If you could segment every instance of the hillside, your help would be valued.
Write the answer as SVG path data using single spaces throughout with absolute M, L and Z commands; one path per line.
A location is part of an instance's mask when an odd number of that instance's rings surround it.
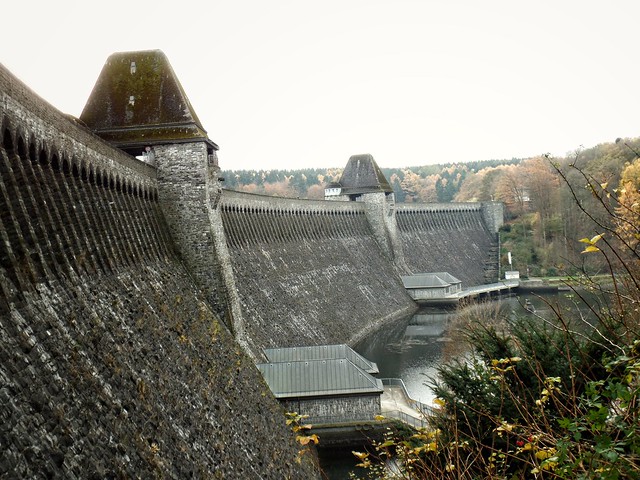
M 502 201 L 505 205 L 506 219 L 501 234 L 503 269 L 518 269 L 523 276 L 556 275 L 565 272 L 574 272 L 583 267 L 579 239 L 597 234 L 598 228 L 577 207 L 573 197 L 577 195 L 594 213 L 606 208 L 584 188 L 588 178 L 582 178 L 572 166 L 578 166 L 593 183 L 605 185 L 613 193 L 618 187 L 625 168 L 637 157 L 640 150 L 640 138 L 630 138 L 579 150 L 564 158 L 550 158 L 543 156 L 526 159 L 492 160 L 401 168 L 381 168 L 393 188 L 398 203 L 405 203 Z M 323 198 L 325 186 L 340 179 L 342 168 L 325 169 L 224 171 L 225 188 L 268 195 L 317 199 Z M 585 265 L 590 271 L 597 272 L 602 266 L 595 258 L 588 258 Z M 561 178 L 565 170 L 567 183 Z M 507 263 L 511 251 L 512 265 Z

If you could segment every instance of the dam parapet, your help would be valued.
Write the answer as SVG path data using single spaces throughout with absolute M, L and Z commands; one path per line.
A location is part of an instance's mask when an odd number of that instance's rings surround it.
M 493 274 L 499 206 L 479 204 L 397 205 L 370 155 L 356 156 L 358 167 L 345 177 L 344 201 L 285 199 L 223 190 L 216 145 L 209 138 L 163 53 L 155 50 L 114 54 L 107 61 L 80 119 L 61 114 L 0 65 L 0 392 L 1 438 L 8 439 L 0 454 L 0 478 L 9 472 L 18 477 L 135 477 L 316 478 L 312 466 L 295 462 L 297 447 L 283 421 L 282 412 L 254 365 L 264 348 L 356 342 L 361 336 L 417 309 L 400 280 L 400 272 L 449 271 L 469 284 L 482 283 Z
M 80 122 L 53 109 L 0 65 L 0 419 L 0 478 L 184 478 L 220 476 L 224 478 L 317 478 L 312 465 L 295 463 L 298 451 L 278 405 L 253 364 L 215 314 L 209 299 L 202 293 L 178 252 L 158 197 L 156 168 L 106 143 Z
M 306 345 L 353 342 L 358 332 L 377 327 L 381 320 L 402 316 L 412 312 L 416 307 L 406 293 L 393 265 L 384 254 L 371 231 L 364 204 L 357 202 L 333 202 L 275 198 L 223 190 L 219 207 L 230 256 L 230 262 L 241 308 L 244 327 L 250 347 L 258 359 L 262 349 L 279 346 Z
M 502 204 L 492 202 L 488 203 L 406 204 L 398 204 L 396 213 L 399 235 L 407 265 L 411 267 L 411 273 L 416 273 L 446 271 L 458 278 L 466 285 L 480 285 L 498 281 L 499 257 L 498 230 L 501 224 Z

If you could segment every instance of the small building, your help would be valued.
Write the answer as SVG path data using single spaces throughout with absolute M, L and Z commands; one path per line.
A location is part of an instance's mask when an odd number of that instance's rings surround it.
M 372 194 L 381 194 L 385 197 L 390 197 L 390 202 L 393 202 L 394 197 L 392 188 L 382 171 L 371 154 L 358 154 L 350 157 L 343 171 L 339 181 L 330 183 L 325 189 L 325 200 L 331 200 L 354 201 L 364 201 L 364 196 Z
M 369 369 L 376 364 L 368 361 L 346 346 L 323 346 L 321 347 L 296 347 L 288 349 L 269 349 L 264 352 L 272 360 L 290 359 L 257 365 L 270 389 L 286 410 L 308 416 L 306 421 L 312 424 L 334 424 L 373 420 L 381 411 L 381 396 L 383 392 L 383 385 L 381 380 L 374 377 L 349 358 L 322 358 L 323 353 L 332 355 L 344 353 L 352 358 L 359 364 Z M 343 351 L 340 347 L 346 347 Z
M 520 277 L 519 271 L 515 270 L 516 271 L 505 271 L 505 280 L 518 280 Z
M 265 349 L 263 351 L 268 361 L 272 363 L 298 361 L 315 360 L 336 359 L 345 358 L 349 360 L 355 365 L 370 374 L 377 374 L 379 371 L 376 363 L 370 361 L 359 354 L 346 344 L 337 344 L 335 345 L 326 345 L 304 346 L 279 348 Z
M 325 200 L 329 197 L 337 197 L 341 195 L 341 188 L 342 190 L 340 183 L 336 182 L 331 182 L 326 186 L 325 191 Z
M 438 272 L 434 273 L 423 273 L 400 277 L 404 286 L 410 296 L 417 302 L 430 302 L 445 301 L 449 299 L 457 299 L 457 295 L 462 291 L 462 282 L 452 275 L 447 272 Z

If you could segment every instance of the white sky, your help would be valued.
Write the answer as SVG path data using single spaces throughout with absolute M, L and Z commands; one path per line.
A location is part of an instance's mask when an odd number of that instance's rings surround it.
M 382 168 L 528 156 L 549 152 L 560 157 L 582 145 L 589 147 L 621 137 L 640 137 L 640 35 L 640 0 L 219 0 L 112 0 L 105 2 L 62 0 L 11 0 L 1 6 L 0 61 L 53 106 L 78 117 L 108 56 L 117 51 L 160 49 L 166 53 L 209 137 L 220 146 L 219 158 L 222 169 L 343 167 L 352 154 L 371 153 Z

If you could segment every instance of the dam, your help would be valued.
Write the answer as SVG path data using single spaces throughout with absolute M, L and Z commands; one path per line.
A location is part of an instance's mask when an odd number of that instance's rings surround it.
M 265 348 L 355 342 L 363 334 L 417 309 L 399 276 L 426 271 L 447 271 L 468 283 L 489 283 L 497 280 L 497 232 L 502 220 L 501 203 L 397 205 L 371 155 L 355 155 L 337 195 L 325 201 L 265 197 L 226 190 L 219 174 L 218 148 L 201 124 L 164 53 L 156 50 L 113 54 L 107 61 L 79 119 L 58 111 L 0 65 L 0 477 L 104 478 L 117 477 L 319 478 L 314 464 L 296 462 L 298 447 L 285 424 L 282 410 L 256 367 Z

